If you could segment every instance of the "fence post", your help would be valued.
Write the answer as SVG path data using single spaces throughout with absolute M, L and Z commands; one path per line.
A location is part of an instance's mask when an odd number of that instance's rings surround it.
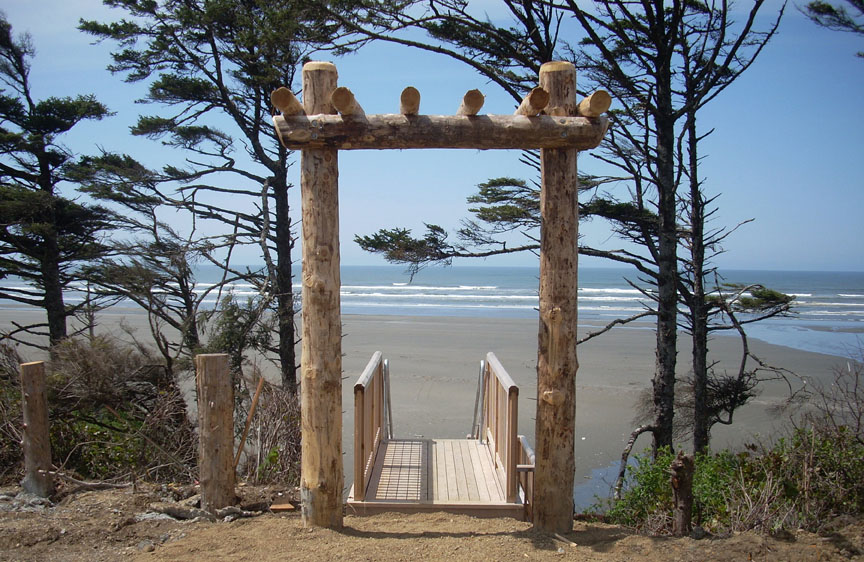
M 196 356 L 199 434 L 199 479 L 201 487 L 201 508 L 211 512 L 235 503 L 235 472 L 233 466 L 233 414 L 234 398 L 227 354 L 201 354 Z
M 54 491 L 53 477 L 47 472 L 52 469 L 50 442 L 50 430 L 46 396 L 44 362 L 40 361 L 20 364 L 21 377 L 23 420 L 23 447 L 25 467 L 25 475 L 21 483 L 23 490 L 38 496 L 49 497 Z

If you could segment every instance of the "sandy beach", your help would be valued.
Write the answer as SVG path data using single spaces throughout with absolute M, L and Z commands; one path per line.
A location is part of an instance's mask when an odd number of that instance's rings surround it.
M 346 487 L 351 483 L 353 415 L 353 384 L 376 349 L 390 360 L 394 426 L 396 437 L 464 437 L 471 428 L 479 362 L 489 350 L 494 352 L 520 388 L 519 431 L 533 442 L 536 390 L 537 321 L 522 319 L 343 315 L 343 447 L 346 469 Z M 603 495 L 608 488 L 601 483 L 610 465 L 616 462 L 633 427 L 634 405 L 644 389 L 649 388 L 654 366 L 654 334 L 649 323 L 634 327 L 617 328 L 580 346 L 577 379 L 576 444 L 576 483 L 591 481 L 587 489 L 577 492 L 577 503 L 589 503 L 595 493 Z M 772 415 L 770 408 L 782 402 L 788 391 L 783 383 L 764 384 L 759 396 L 736 414 L 734 426 L 715 426 L 713 447 L 740 446 L 757 436 L 765 440 L 786 422 L 784 418 Z M 766 362 L 793 370 L 799 375 L 818 380 L 830 379 L 832 367 L 846 363 L 843 358 L 806 352 L 753 340 L 750 347 Z M 135 329 L 136 336 L 145 341 L 149 335 L 145 315 L 133 310 L 116 308 L 101 313 L 99 331 L 123 337 L 120 322 Z M 734 372 L 740 360 L 740 341 L 735 337 L 716 336 L 709 345 L 714 359 L 721 362 L 714 368 Z M 13 322 L 38 321 L 39 311 L 22 309 L 0 311 L 0 330 L 7 330 Z M 687 337 L 681 334 L 679 354 L 679 374 L 686 377 L 690 351 Z M 650 444 L 650 437 L 644 436 L 635 449 L 640 451 Z M 39 358 L 27 350 L 22 350 L 28 360 Z M 580 334 L 597 327 L 581 326 Z M 276 380 L 275 368 L 267 376 Z

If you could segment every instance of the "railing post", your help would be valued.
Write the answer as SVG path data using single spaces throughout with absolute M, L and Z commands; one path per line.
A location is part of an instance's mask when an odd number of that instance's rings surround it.
M 235 472 L 233 466 L 233 447 L 234 439 L 233 416 L 234 398 L 227 354 L 200 354 L 195 357 L 198 401 L 199 439 L 199 477 L 201 488 L 201 508 L 211 512 L 233 504 L 235 500 Z
M 516 468 L 519 445 L 517 435 L 518 411 L 518 387 L 511 387 L 508 393 L 507 427 L 506 446 L 507 450 L 506 459 L 506 496 L 508 502 L 515 502 L 518 494 L 518 476 Z
M 364 388 L 360 385 L 356 385 L 354 389 L 354 499 L 362 502 L 365 498 L 365 466 L 367 454 L 364 442 L 365 428 L 364 424 L 365 416 L 365 393 Z
M 49 497 L 54 491 L 53 477 L 47 472 L 52 469 L 50 439 L 50 430 L 46 395 L 44 363 L 42 361 L 20 364 L 21 377 L 23 420 L 23 447 L 25 466 L 25 475 L 21 483 L 23 490 L 41 497 Z

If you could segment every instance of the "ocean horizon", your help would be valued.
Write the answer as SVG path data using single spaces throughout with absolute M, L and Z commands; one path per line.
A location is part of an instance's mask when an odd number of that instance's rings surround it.
M 538 304 L 539 268 L 523 266 L 467 266 L 431 267 L 420 270 L 412 280 L 403 267 L 391 265 L 342 266 L 340 295 L 342 314 L 417 316 L 451 316 L 493 318 L 536 318 Z M 796 297 L 792 315 L 770 319 L 747 326 L 748 336 L 774 344 L 844 357 L 860 358 L 864 333 L 864 272 L 726 270 L 720 283 L 749 285 L 757 283 Z M 639 289 L 648 286 L 633 270 L 628 268 L 580 267 L 578 274 L 579 324 L 604 324 L 619 318 L 626 318 L 645 310 L 647 299 Z M 207 265 L 196 268 L 196 290 L 214 292 L 204 297 L 202 304 L 205 308 L 213 307 L 226 293 L 217 294 L 214 289 L 221 276 L 218 267 Z M 250 284 L 236 283 L 226 288 L 239 299 L 254 298 L 258 293 Z M 82 287 L 67 291 L 66 298 L 68 303 L 81 302 L 87 295 Z M 296 299 L 300 300 L 300 265 L 294 267 Z M 650 318 L 638 324 L 615 329 L 652 329 Z M 0 301 L 0 310 L 20 309 L 20 305 Z M 714 336 L 735 335 L 730 331 L 717 331 Z M 15 280 L 5 279 L 3 285 L 16 286 Z M 119 302 L 117 306 L 134 307 L 132 303 Z

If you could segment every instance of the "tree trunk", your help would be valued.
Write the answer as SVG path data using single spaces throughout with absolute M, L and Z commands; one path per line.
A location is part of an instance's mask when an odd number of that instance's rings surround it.
M 537 530 L 548 533 L 564 533 L 573 530 L 573 486 L 575 471 L 574 437 L 575 429 L 575 378 L 578 367 L 576 350 L 577 310 L 578 209 L 577 204 L 577 152 L 575 148 L 541 150 L 542 187 L 541 192 L 540 316 L 538 340 L 536 438 L 536 455 L 534 485 L 534 525 Z M 550 62 L 540 68 L 540 85 L 551 95 L 546 111 L 553 115 L 576 115 L 576 69 L 570 63 Z
M 671 448 L 673 442 L 674 392 L 677 352 L 677 283 L 678 275 L 677 251 L 678 237 L 676 217 L 677 208 L 674 158 L 675 136 L 669 67 L 658 69 L 657 90 L 657 114 L 655 118 L 657 129 L 657 165 L 658 215 L 658 287 L 655 377 L 653 381 L 654 420 L 653 447 L 655 459 L 659 448 Z
M 302 452 L 300 489 L 304 524 L 341 529 L 343 520 L 342 507 L 343 465 L 341 441 L 342 433 L 340 274 L 338 195 L 338 151 L 332 148 L 302 149 L 301 161 L 302 240 L 303 244 L 302 307 L 302 347 L 301 388 Z M 330 63 L 310 62 L 303 67 L 303 89 L 304 107 L 307 114 L 333 113 L 329 95 L 336 88 L 337 74 L 335 66 Z
M 297 387 L 295 344 L 294 301 L 293 296 L 292 261 L 293 240 L 291 232 L 291 220 L 289 215 L 288 184 L 283 170 L 277 176 L 272 186 L 276 207 L 276 223 L 275 230 L 277 261 L 276 268 L 276 289 L 281 379 L 283 389 L 296 395 Z
M 704 241 L 704 202 L 702 197 L 698 175 L 698 139 L 696 134 L 695 115 L 691 114 L 688 123 L 688 153 L 690 184 L 690 211 L 692 286 L 690 309 L 691 316 L 692 358 L 694 402 L 694 413 L 693 442 L 694 452 L 703 452 L 709 447 L 710 431 L 710 422 L 707 409 L 708 351 L 708 316 L 704 282 L 705 248 Z
M 42 497 L 49 497 L 54 491 L 53 479 L 47 472 L 52 469 L 50 440 L 50 429 L 45 384 L 44 362 L 39 362 L 21 364 L 21 378 L 23 421 L 23 447 L 25 470 L 25 476 L 21 483 L 22 488 L 29 493 Z
M 44 294 L 44 301 L 49 331 L 49 341 L 51 346 L 56 345 L 66 338 L 67 334 L 66 320 L 67 316 L 64 300 L 59 261 L 60 254 L 55 234 L 51 233 L 45 236 L 44 255 L 41 265 Z
M 695 466 L 693 455 L 685 455 L 680 451 L 671 465 L 670 469 L 674 500 L 673 535 L 678 536 L 688 536 L 692 530 L 692 522 L 693 491 L 692 489 Z

